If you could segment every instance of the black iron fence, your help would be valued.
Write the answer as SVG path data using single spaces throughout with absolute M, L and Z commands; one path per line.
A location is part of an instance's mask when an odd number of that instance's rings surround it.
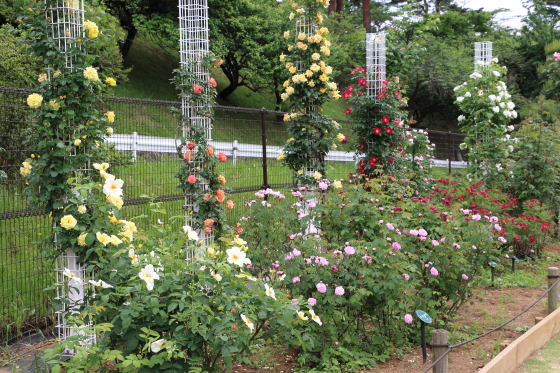
M 54 282 L 53 264 L 41 256 L 41 245 L 36 242 L 48 235 L 53 223 L 42 211 L 28 209 L 22 193 L 25 186 L 19 170 L 22 161 L 30 155 L 21 145 L 27 129 L 29 109 L 26 104 L 26 97 L 33 91 L 4 87 L 0 87 L 0 149 L 0 169 L 8 173 L 8 179 L 0 185 L 0 342 L 14 342 L 26 334 L 51 325 L 47 312 L 53 295 L 43 290 Z M 180 102 L 145 100 L 128 98 L 106 97 L 101 105 L 100 111 L 114 110 L 116 117 L 113 136 L 108 141 L 105 155 L 111 164 L 111 172 L 124 180 L 125 200 L 126 208 L 122 210 L 128 218 L 150 213 L 150 203 L 156 201 L 169 217 L 183 214 L 184 197 L 177 188 L 178 182 L 174 177 L 179 166 L 175 140 L 178 136 L 178 120 L 170 111 L 171 106 L 180 107 Z M 287 127 L 283 121 L 283 113 L 265 110 L 217 106 L 215 110 L 215 118 L 211 135 L 214 146 L 228 154 L 229 162 L 219 165 L 229 187 L 234 189 L 233 199 L 236 206 L 228 215 L 232 224 L 243 214 L 243 207 L 264 184 L 275 188 L 285 188 L 293 185 L 293 174 L 274 157 L 287 138 Z M 465 157 L 457 146 L 463 141 L 464 135 L 447 132 L 429 131 L 430 140 L 435 144 L 435 155 L 442 166 L 451 165 L 450 161 L 462 161 Z M 345 178 L 355 168 L 353 163 L 333 160 L 329 162 L 329 178 Z M 341 120 L 341 124 L 347 128 L 350 122 Z M 342 146 L 337 150 L 348 151 Z M 144 224 L 153 222 L 147 219 Z

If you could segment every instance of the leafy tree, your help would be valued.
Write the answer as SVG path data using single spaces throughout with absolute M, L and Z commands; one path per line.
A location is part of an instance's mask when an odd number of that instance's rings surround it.
M 277 103 L 281 102 L 280 93 L 277 88 L 286 77 L 284 68 L 278 61 L 278 57 L 285 48 L 286 42 L 282 36 L 282 32 L 291 29 L 288 24 L 287 7 L 272 0 L 209 0 L 210 24 L 210 37 L 213 51 L 217 54 L 223 56 L 224 61 L 221 67 L 229 82 L 228 86 L 218 94 L 221 99 L 225 99 L 240 86 L 244 86 L 256 92 L 265 90 L 273 91 L 277 99 Z

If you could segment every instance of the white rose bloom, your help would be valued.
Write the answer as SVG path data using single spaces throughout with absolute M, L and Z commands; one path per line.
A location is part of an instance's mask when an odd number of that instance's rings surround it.
M 493 70 L 492 73 L 497 77 L 501 76 L 499 75 L 501 74 L 497 71 Z
M 479 97 L 483 97 L 484 95 L 484 91 L 483 90 L 479 90 L 478 95 Z
M 453 89 L 455 92 L 463 86 L 461 85 L 454 87 L 454 89 Z
M 511 112 L 513 113 L 512 114 L 513 118 L 517 118 L 518 114 L 515 110 Z
M 467 92 L 463 95 L 466 97 L 471 97 L 471 93 L 469 92 Z
M 464 120 L 465 119 L 464 115 L 460 115 L 458 118 L 459 123 L 460 122 Z
M 494 95 L 489 95 L 488 97 L 492 103 L 493 102 L 496 100 L 496 96 Z
M 495 63 L 498 63 L 498 58 L 494 57 L 494 59 L 493 57 L 491 61 Z
M 458 97 L 457 96 L 457 101 L 460 102 L 462 102 L 464 99 L 464 97 L 460 97 L 462 96 Z
M 161 339 L 151 343 L 150 347 L 151 347 L 152 352 L 156 353 L 162 350 L 163 346 L 167 344 L 167 342 L 163 339 Z
M 497 102 L 500 102 L 502 98 L 501 96 L 497 96 L 496 99 Z
M 228 256 L 227 261 L 232 264 L 239 265 L 237 266 L 241 267 L 245 264 L 251 264 L 251 263 L 250 259 L 246 258 L 246 256 L 245 252 L 238 247 L 235 246 L 225 251 L 226 252 Z
M 515 104 L 514 103 L 510 101 L 510 102 L 507 103 L 507 106 L 508 110 L 513 110 L 515 106 Z
M 492 109 L 494 113 L 498 113 L 500 110 L 501 109 L 497 106 L 493 107 Z
M 114 176 L 112 177 L 108 177 L 105 179 L 105 183 L 103 187 L 103 191 L 107 197 L 108 196 L 121 197 L 123 193 L 122 187 L 124 182 L 120 179 L 115 179 Z
M 503 109 L 503 107 L 504 109 L 506 105 L 504 104 L 506 103 L 500 102 L 499 107 Z
M 513 152 L 514 149 L 512 145 L 509 145 L 507 148 L 510 153 Z

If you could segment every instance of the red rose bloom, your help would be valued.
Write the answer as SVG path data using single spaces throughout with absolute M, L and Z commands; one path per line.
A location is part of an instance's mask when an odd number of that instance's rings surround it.
M 375 129 L 374 127 L 373 133 L 376 135 L 380 135 L 381 133 L 381 128 L 377 127 Z
M 390 122 L 390 118 L 388 116 L 384 116 L 382 119 L 382 123 L 384 124 L 388 124 Z

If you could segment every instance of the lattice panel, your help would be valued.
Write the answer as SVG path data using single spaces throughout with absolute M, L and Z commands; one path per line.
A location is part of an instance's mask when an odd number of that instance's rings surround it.
M 66 68 L 73 69 L 74 59 L 72 55 L 69 51 L 73 48 L 82 46 L 75 41 L 85 36 L 83 27 L 84 19 L 84 5 L 82 0 L 56 0 L 50 2 L 51 6 L 48 7 L 46 17 L 50 20 L 51 30 L 51 36 L 58 44 L 59 51 L 66 57 Z
M 475 72 L 486 68 L 490 63 L 492 59 L 492 42 L 475 42 L 474 61 Z
M 383 86 L 382 81 L 386 80 L 386 37 L 384 32 L 377 33 L 370 33 L 366 34 L 366 60 L 367 78 L 366 76 L 367 84 L 367 95 L 374 97 L 379 93 L 380 93 Z

